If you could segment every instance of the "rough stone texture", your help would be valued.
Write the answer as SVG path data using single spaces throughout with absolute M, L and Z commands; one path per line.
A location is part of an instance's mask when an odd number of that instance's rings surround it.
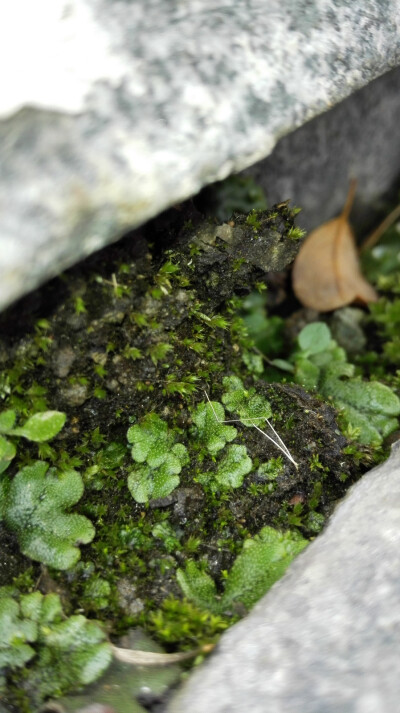
M 308 231 L 342 211 L 349 184 L 349 177 L 355 177 L 358 181 L 356 198 L 351 217 L 361 239 L 370 228 L 370 221 L 380 213 L 387 214 L 386 196 L 396 202 L 399 196 L 400 180 L 400 134 L 398 118 L 400 114 L 400 69 L 387 73 L 330 110 L 312 120 L 280 140 L 270 156 L 247 170 L 264 189 L 270 204 L 289 198 L 303 209 L 296 222 Z
M 368 0 L 359 4 L 343 0 L 250 0 L 240 3 L 229 0 L 219 5 L 213 0 L 162 1 L 92 0 L 42 0 L 40 13 L 34 4 L 18 0 L 0 9 L 0 40 L 1 64 L 9 72 L 0 100 L 0 307 L 161 210 L 197 192 L 204 185 L 250 165 L 269 154 L 279 138 L 399 63 L 400 0 Z
M 400 692 L 398 665 L 400 657 L 400 442 L 394 445 L 390 460 L 369 473 L 351 489 L 332 517 L 328 527 L 294 562 L 287 573 L 256 606 L 248 617 L 224 634 L 216 653 L 191 678 L 169 707 L 169 713 L 242 713 L 248 711 L 259 713 L 391 713 L 399 708 Z

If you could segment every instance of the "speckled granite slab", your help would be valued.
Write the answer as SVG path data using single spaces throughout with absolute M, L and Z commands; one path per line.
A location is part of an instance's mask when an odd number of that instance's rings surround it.
M 350 491 L 333 515 L 327 528 L 293 563 L 286 574 L 255 607 L 249 616 L 223 635 L 217 650 L 199 670 L 195 671 L 169 707 L 169 713 L 244 713 L 392 713 L 399 709 L 400 691 L 399 665 L 400 657 L 400 442 L 396 442 L 388 461 L 368 473 Z
M 278 139 L 399 63 L 400 0 L 353 2 L 346 0 L 258 0 L 216 2 L 212 0 L 120 0 L 112 3 L 107 0 L 42 0 L 40 9 L 24 0 L 16 0 L 0 10 L 0 60 L 7 73 L 0 97 L 0 308 L 68 266 L 169 206 L 197 192 L 202 186 L 248 166 L 270 154 Z

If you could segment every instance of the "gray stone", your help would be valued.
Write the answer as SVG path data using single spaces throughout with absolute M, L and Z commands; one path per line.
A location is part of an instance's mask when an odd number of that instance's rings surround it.
M 68 345 L 58 350 L 53 359 L 52 367 L 57 376 L 61 378 L 65 378 L 69 373 L 72 365 L 75 359 L 75 352 L 71 346 Z
M 70 385 L 62 388 L 60 388 L 60 398 L 64 401 L 71 406 L 81 406 L 89 397 L 88 387 L 87 384 L 75 383 Z
M 387 73 L 334 107 L 281 139 L 269 157 L 247 170 L 263 188 L 270 204 L 289 198 L 302 209 L 296 222 L 308 230 L 339 214 L 343 207 L 348 189 L 350 176 L 357 179 L 356 201 L 350 217 L 360 239 L 365 238 L 371 222 L 380 213 L 385 217 L 388 211 L 387 198 L 397 202 L 400 183 L 400 132 L 398 128 L 398 118 L 400 114 L 400 69 Z
M 287 573 L 256 606 L 248 617 L 224 634 L 216 652 L 189 680 L 170 705 L 168 713 L 242 713 L 247 710 L 256 713 L 391 713 L 399 709 L 400 683 L 398 664 L 400 657 L 400 442 L 393 446 L 390 459 L 363 477 L 350 491 L 333 515 L 327 528 L 294 562 Z
M 220 6 L 212 0 L 126 2 L 102 0 L 43 0 L 40 14 L 33 3 L 17 0 L 0 10 L 0 38 L 1 66 L 9 68 L 0 99 L 0 308 L 5 306 L 20 295 L 174 203 L 196 193 L 202 186 L 245 168 L 271 153 L 278 139 L 335 104 L 399 63 L 400 0 L 370 0 L 353 4 L 346 0 L 248 0 L 244 4 L 228 0 Z
M 364 311 L 358 308 L 352 307 L 344 307 L 334 311 L 330 320 L 330 326 L 333 337 L 342 348 L 350 355 L 360 354 L 366 348 L 367 340 L 364 329 L 368 317 Z

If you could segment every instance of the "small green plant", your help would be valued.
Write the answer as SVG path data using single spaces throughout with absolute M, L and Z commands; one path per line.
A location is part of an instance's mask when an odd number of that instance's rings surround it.
M 266 462 L 260 465 L 257 471 L 258 478 L 266 481 L 275 480 L 280 475 L 284 472 L 283 460 L 281 456 L 270 459 Z
M 237 414 L 244 425 L 250 425 L 254 421 L 266 420 L 272 416 L 272 410 L 268 401 L 256 392 L 254 388 L 249 389 L 245 389 L 240 378 L 233 376 L 223 378 L 223 385 L 225 392 L 222 397 L 222 401 L 229 411 Z
M 252 459 L 248 456 L 246 447 L 242 445 L 238 445 L 234 444 L 227 447 L 225 456 L 218 463 L 216 472 L 214 478 L 220 486 L 227 487 L 237 488 L 241 486 L 243 482 L 244 476 L 248 474 L 252 468 Z
M 160 343 L 153 345 L 148 349 L 148 353 L 155 367 L 158 363 L 158 362 L 163 360 L 166 356 L 173 348 L 171 344 L 160 342 Z
M 87 311 L 84 300 L 81 296 L 76 296 L 74 299 L 74 306 L 75 312 L 77 315 L 82 314 L 87 312 Z
M 90 521 L 84 516 L 65 512 L 81 498 L 84 488 L 81 476 L 74 470 L 58 472 L 44 461 L 38 461 L 21 469 L 13 479 L 4 476 L 0 484 L 0 517 L 9 529 L 16 534 L 22 553 L 32 559 L 61 570 L 68 569 L 77 562 L 80 556 L 78 545 L 88 543 L 93 539 L 95 531 Z
M 107 446 L 98 450 L 95 455 L 93 464 L 86 469 L 83 474 L 85 485 L 90 487 L 93 490 L 101 490 L 105 482 L 117 477 L 115 472 L 121 465 L 125 457 L 128 448 L 123 444 L 111 441 Z
M 76 615 L 66 618 L 63 613 L 59 595 L 51 593 L 44 595 L 39 592 L 23 595 L 9 587 L 1 587 L 0 592 L 0 691 L 6 687 L 7 675 L 22 667 L 28 662 L 30 670 L 29 687 L 34 693 L 35 701 L 38 705 L 48 696 L 59 695 L 66 691 L 91 683 L 99 677 L 109 665 L 112 657 L 112 649 L 98 623 L 94 621 L 88 621 L 83 615 Z
M 91 609 L 100 610 L 106 608 L 109 604 L 111 589 L 109 582 L 99 577 L 91 580 L 84 585 L 83 592 L 83 602 Z
M 227 329 L 229 325 L 229 321 L 223 316 L 219 314 L 215 314 L 211 316 L 209 316 L 201 312 L 195 310 L 192 312 L 192 316 L 200 320 L 206 324 L 206 325 L 212 329 L 216 329 L 218 328 L 223 329 Z
M 219 402 L 212 401 L 200 404 L 192 415 L 192 419 L 197 428 L 196 433 L 198 439 L 203 443 L 210 454 L 214 456 L 222 449 L 224 448 L 227 442 L 231 442 L 236 437 L 237 433 L 236 428 L 224 424 L 225 414 L 223 407 Z
M 271 442 L 298 468 L 298 465 L 280 436 L 276 431 L 269 420 L 272 415 L 272 410 L 268 401 L 256 392 L 254 388 L 248 390 L 244 388 L 243 383 L 238 377 L 233 376 L 223 378 L 223 385 L 226 390 L 222 398 L 223 403 L 227 406 L 228 410 L 239 414 L 239 419 L 244 425 L 254 427 L 260 434 Z M 270 434 L 260 428 L 264 421 L 273 435 Z
M 167 521 L 163 521 L 156 524 L 152 529 L 151 533 L 154 538 L 159 539 L 162 543 L 167 552 L 172 553 L 181 550 L 181 545 L 176 533 L 174 529 L 171 524 Z
M 300 240 L 306 235 L 306 231 L 305 230 L 300 228 L 301 227 L 294 227 L 294 226 L 289 229 L 287 234 L 289 239 L 296 240 Z
M 65 413 L 54 411 L 46 411 L 34 414 L 29 418 L 20 427 L 15 426 L 17 418 L 16 412 L 10 409 L 2 412 L 0 415 L 0 474 L 6 470 L 16 454 L 16 442 L 15 437 L 22 436 L 28 440 L 40 443 L 50 440 L 62 429 L 66 419 Z
M 144 417 L 139 425 L 135 425 L 129 428 L 127 434 L 128 442 L 132 444 L 131 454 L 134 461 L 140 465 L 129 473 L 128 480 L 129 490 L 136 501 L 142 503 L 147 502 L 151 499 L 165 497 L 171 493 L 179 484 L 180 480 L 178 476 L 182 468 L 188 461 L 187 451 L 184 445 L 180 443 L 175 443 L 175 436 L 168 428 L 167 424 L 156 414 L 149 414 Z
M 149 615 L 149 629 L 156 634 L 158 639 L 167 644 L 178 642 L 181 647 L 186 646 L 193 647 L 194 643 L 199 644 L 207 642 L 216 637 L 228 627 L 228 621 L 222 617 L 200 609 L 187 600 L 183 601 L 170 597 L 163 601 L 160 608 Z
M 168 373 L 162 391 L 163 395 L 169 395 L 177 393 L 184 397 L 189 396 L 194 393 L 197 389 L 196 383 L 199 379 L 199 377 L 193 374 L 188 374 L 179 380 L 173 373 Z
M 255 232 L 259 230 L 261 226 L 261 222 L 258 215 L 257 211 L 253 209 L 248 215 L 246 219 L 246 224 L 253 228 Z
M 281 532 L 270 527 L 265 527 L 253 538 L 245 541 L 242 551 L 236 559 L 225 581 L 223 594 L 218 595 L 216 585 L 212 578 L 192 561 L 187 562 L 185 570 L 179 569 L 176 574 L 183 593 L 199 607 L 218 615 L 238 605 L 244 606 L 247 610 L 251 608 L 285 572 L 289 564 L 298 553 L 305 548 L 308 542 L 295 532 Z
M 345 351 L 333 340 L 328 326 L 320 322 L 315 322 L 303 328 L 298 337 L 298 348 L 287 363 L 280 366 L 293 373 L 294 380 L 307 389 L 316 389 L 326 398 L 330 399 L 340 411 L 343 426 L 359 429 L 357 440 L 363 444 L 377 445 L 397 427 L 398 422 L 397 417 L 400 413 L 400 400 L 388 386 L 376 381 L 364 381 L 355 376 L 355 365 L 348 363 Z
M 140 349 L 136 348 L 137 347 L 127 345 L 124 349 L 123 354 L 123 356 L 127 359 L 131 359 L 134 361 L 141 359 L 143 359 L 143 355 Z

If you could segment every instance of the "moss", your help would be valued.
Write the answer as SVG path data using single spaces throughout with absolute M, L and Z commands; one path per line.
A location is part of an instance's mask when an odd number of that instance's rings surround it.
M 300 240 L 305 237 L 306 233 L 306 231 L 298 227 L 291 227 L 288 232 L 288 237 L 293 240 Z
M 352 454 L 343 454 L 347 441 L 338 431 L 334 409 L 300 387 L 267 383 L 259 378 L 260 357 L 247 330 L 237 295 L 245 293 L 256 282 L 262 290 L 266 269 L 282 270 L 298 249 L 286 235 L 293 225 L 293 216 L 286 203 L 271 211 L 257 213 L 257 239 L 245 216 L 234 214 L 230 225 L 218 226 L 212 221 L 186 220 L 170 251 L 151 255 L 148 244 L 141 238 L 116 248 L 116 261 L 99 256 L 90 275 L 85 277 L 84 310 L 76 310 L 75 297 L 82 283 L 79 272 L 70 274 L 67 298 L 30 335 L 9 342 L 10 361 L 5 362 L 0 387 L 5 409 L 15 409 L 22 423 L 39 403 L 47 409 L 62 408 L 68 417 L 60 437 L 42 452 L 44 459 L 57 469 L 59 479 L 72 470 L 79 470 L 86 490 L 70 516 L 90 519 L 97 533 L 93 539 L 80 547 L 81 559 L 64 571 L 51 570 L 41 585 L 44 593 L 54 587 L 65 593 L 69 610 L 74 616 L 83 611 L 86 617 L 98 616 L 106 621 L 111 635 L 117 635 L 139 623 L 162 641 L 181 647 L 214 637 L 239 614 L 232 605 L 230 613 L 212 615 L 184 601 L 175 573 L 189 561 L 208 570 L 219 592 L 245 541 L 256 537 L 264 527 L 287 525 L 294 508 L 290 501 L 301 494 L 303 510 L 291 528 L 314 537 L 319 518 L 325 518 L 346 487 L 359 472 L 353 465 Z M 268 417 L 298 462 L 298 471 L 288 459 L 279 456 L 275 446 L 249 424 L 249 419 Z M 36 447 L 29 444 L 23 455 L 17 455 L 8 470 L 11 478 L 37 458 Z M 32 587 L 32 577 L 19 576 L 20 588 L 25 591 Z M 311 458 L 317 443 L 322 471 Z M 121 581 L 130 591 L 130 599 L 121 595 Z M 212 405 L 207 401 L 204 390 L 211 393 Z M 219 422 L 238 418 L 234 425 Z M 317 483 L 323 488 L 316 501 Z
M 258 217 L 257 211 L 253 209 L 248 215 L 246 219 L 246 224 L 252 227 L 255 233 L 261 228 L 261 222 L 259 218 Z
M 162 643 L 169 645 L 177 643 L 183 648 L 193 648 L 193 642 L 201 644 L 216 641 L 218 637 L 231 623 L 228 618 L 197 607 L 192 602 L 172 597 L 167 597 L 156 611 L 150 613 L 147 624 L 149 631 L 153 632 Z

